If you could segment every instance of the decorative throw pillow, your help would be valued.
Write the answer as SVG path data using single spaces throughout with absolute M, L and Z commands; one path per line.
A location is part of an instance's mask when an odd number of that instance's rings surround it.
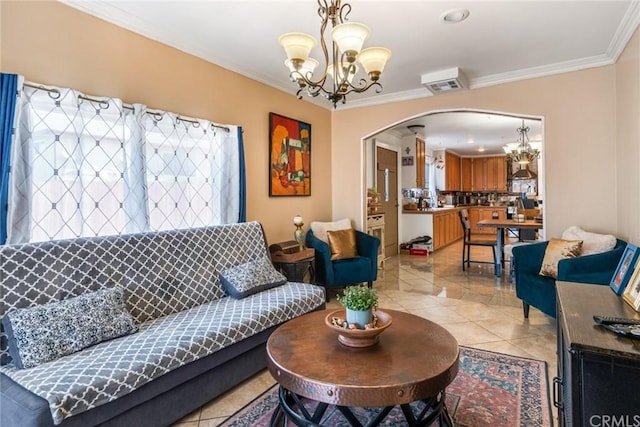
M 561 237 L 564 240 L 582 240 L 583 242 L 581 255 L 588 255 L 601 253 L 609 251 L 615 248 L 617 241 L 616 237 L 612 235 L 600 234 L 586 231 L 577 226 L 572 226 L 564 231 Z
M 287 278 L 275 269 L 269 259 L 265 257 L 260 259 L 250 261 L 225 270 L 220 273 L 220 280 L 223 288 L 228 295 L 234 298 L 241 299 L 265 290 L 279 286 L 287 282 Z
M 351 228 L 344 230 L 327 231 L 328 241 L 331 253 L 331 260 L 345 259 L 358 257 L 355 230 Z
M 123 288 L 115 287 L 84 294 L 61 301 L 9 311 L 2 320 L 8 339 L 9 352 L 17 368 L 30 368 L 78 351 L 101 342 L 136 332 L 138 328 L 126 307 Z
M 346 218 L 341 220 L 333 222 L 311 222 L 310 227 L 315 237 L 325 242 L 325 243 L 329 243 L 327 235 L 327 231 L 343 230 L 351 228 L 351 223 L 350 219 Z
M 549 242 L 545 252 L 540 272 L 539 274 L 548 277 L 557 278 L 558 270 L 558 262 L 563 259 L 572 258 L 580 255 L 583 241 L 577 240 L 565 240 L 552 238 Z

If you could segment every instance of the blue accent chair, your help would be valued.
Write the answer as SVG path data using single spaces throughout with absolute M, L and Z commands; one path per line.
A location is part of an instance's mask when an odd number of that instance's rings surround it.
M 335 260 L 331 261 L 331 251 L 327 243 L 315 237 L 312 231 L 308 230 L 306 237 L 306 246 L 315 249 L 315 282 L 325 287 L 327 301 L 329 301 L 328 288 L 343 288 L 349 285 L 366 282 L 370 288 L 377 278 L 378 262 L 378 252 L 380 241 L 377 237 L 355 230 L 357 251 L 359 256 L 355 258 Z
M 556 317 L 556 294 L 555 279 L 539 275 L 548 241 L 512 247 L 515 262 L 516 296 L 523 301 L 524 318 L 528 318 L 530 306 L 534 306 L 551 317 Z M 602 253 L 575 257 L 561 260 L 558 265 L 558 281 L 563 281 L 592 284 L 609 285 L 614 273 L 626 247 L 626 242 L 618 239 L 615 247 L 610 251 Z

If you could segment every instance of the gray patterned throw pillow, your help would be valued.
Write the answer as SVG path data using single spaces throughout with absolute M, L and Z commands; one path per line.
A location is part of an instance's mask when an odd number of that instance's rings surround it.
M 233 298 L 240 299 L 255 294 L 264 290 L 279 286 L 287 282 L 287 278 L 282 274 L 276 271 L 268 258 L 265 257 L 260 259 L 250 261 L 225 270 L 220 273 L 220 281 L 226 293 Z
M 16 368 L 29 368 L 81 350 L 101 342 L 136 332 L 138 328 L 126 307 L 123 289 L 118 287 L 104 289 L 56 302 L 13 310 L 7 313 L 2 320 L 8 338 L 9 350 Z

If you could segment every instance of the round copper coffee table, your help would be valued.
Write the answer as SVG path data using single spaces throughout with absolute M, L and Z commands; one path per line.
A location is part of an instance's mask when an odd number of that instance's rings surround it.
M 361 425 L 351 411 L 350 407 L 379 407 L 384 408 L 368 426 L 378 425 L 394 407 L 399 405 L 409 426 L 426 426 L 439 418 L 441 425 L 454 425 L 445 405 L 445 389 L 457 375 L 459 351 L 458 343 L 450 333 L 436 323 L 408 313 L 383 309 L 393 317 L 393 324 L 379 336 L 379 342 L 373 346 L 365 348 L 353 348 L 342 345 L 337 338 L 337 334 L 323 324 L 328 311 L 314 312 L 294 319 L 280 326 L 270 337 L 266 346 L 269 372 L 280 385 L 279 395 L 280 405 L 272 418 L 272 425 L 278 425 L 288 419 L 298 426 L 319 426 L 328 405 L 335 405 L 351 425 Z M 312 414 L 303 407 L 300 397 L 319 402 Z M 409 403 L 421 401 L 427 404 L 427 409 L 415 415 Z

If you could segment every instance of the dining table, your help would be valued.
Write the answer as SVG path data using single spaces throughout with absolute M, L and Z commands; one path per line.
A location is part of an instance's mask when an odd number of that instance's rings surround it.
M 497 265 L 495 269 L 495 273 L 497 277 L 501 277 L 501 272 L 504 262 L 504 255 L 505 229 L 516 229 L 520 230 L 525 229 L 543 229 L 543 222 L 536 220 L 524 220 L 523 222 L 519 222 L 514 219 L 486 219 L 478 221 L 477 226 L 481 228 L 496 228 L 497 256 Z

